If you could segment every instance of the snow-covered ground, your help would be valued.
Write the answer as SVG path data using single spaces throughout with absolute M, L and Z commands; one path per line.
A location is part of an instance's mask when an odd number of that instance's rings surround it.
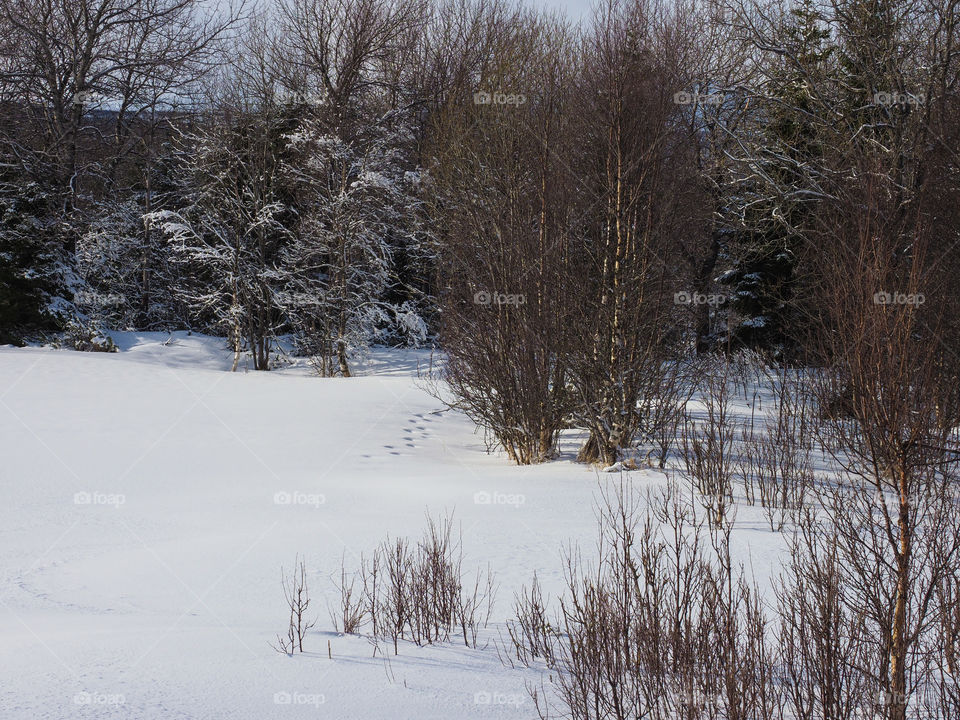
M 444 408 L 417 380 L 417 368 L 432 360 L 426 351 L 375 351 L 353 379 L 319 379 L 302 366 L 266 373 L 228 372 L 231 358 L 219 339 L 178 334 L 120 333 L 117 354 L 0 347 L 0 635 L 0 718 L 222 718 L 259 720 L 292 718 L 397 719 L 536 718 L 524 682 L 540 682 L 537 671 L 502 666 L 494 645 L 511 610 L 513 594 L 537 572 L 546 592 L 555 596 L 562 586 L 562 547 L 571 542 L 592 547 L 595 531 L 593 504 L 600 483 L 610 479 L 566 458 L 535 467 L 514 467 L 501 454 L 488 454 L 482 436 L 468 419 Z M 462 526 L 466 568 L 491 565 L 500 588 L 485 648 L 401 646 L 400 655 L 385 661 L 364 638 L 337 636 L 328 615 L 343 557 L 350 568 L 387 536 L 420 536 L 427 515 L 450 511 Z M 269 647 L 285 629 L 287 611 L 280 586 L 280 566 L 291 567 L 297 552 L 305 558 L 318 621 L 302 654 L 288 657 Z M 759 579 L 770 573 L 780 544 L 758 513 L 738 515 L 738 541 Z M 640 487 L 664 482 L 660 472 L 642 470 L 627 474 Z

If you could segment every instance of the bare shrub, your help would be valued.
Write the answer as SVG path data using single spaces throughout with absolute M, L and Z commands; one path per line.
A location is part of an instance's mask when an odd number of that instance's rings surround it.
M 380 602 L 373 602 L 370 606 L 370 615 L 378 617 L 381 633 L 393 642 L 394 654 L 398 654 L 398 643 L 412 614 L 412 600 L 410 588 L 414 565 L 407 539 L 396 539 L 392 543 L 387 539 L 373 555 L 381 555 L 386 584 L 385 591 L 379 597 Z
M 535 573 L 530 588 L 523 587 L 515 596 L 514 605 L 515 620 L 507 622 L 507 632 L 512 644 L 514 653 L 518 661 L 525 666 L 530 666 L 536 660 L 543 660 L 551 667 L 554 663 L 554 641 L 556 626 L 550 619 L 548 613 L 548 603 L 544 599 L 537 575 Z
M 295 561 L 293 570 L 288 574 L 281 568 L 281 582 L 285 599 L 289 609 L 289 619 L 286 637 L 277 636 L 277 645 L 273 647 L 279 652 L 291 655 L 296 651 L 303 652 L 303 641 L 308 631 L 316 624 L 316 620 L 308 620 L 308 613 L 310 598 L 306 580 L 305 562 L 297 557 Z
M 744 401 L 749 401 L 751 392 L 762 382 L 769 373 L 769 364 L 767 356 L 758 350 L 748 349 L 740 349 L 729 358 L 730 372 L 730 379 L 734 389 L 743 395 Z
M 957 644 L 960 637 L 960 567 L 955 566 L 946 572 L 935 598 L 936 613 L 939 621 L 939 631 L 928 644 L 932 655 L 936 660 L 932 671 L 935 677 L 933 683 L 934 691 L 926 693 L 924 707 L 931 718 L 943 719 L 960 717 L 960 683 L 958 683 Z
M 786 683 L 785 704 L 797 720 L 827 719 L 853 717 L 868 697 L 867 679 L 854 668 L 864 666 L 866 647 L 862 612 L 853 611 L 842 599 L 841 558 L 836 534 L 828 530 L 812 510 L 804 513 L 791 543 L 791 557 L 776 593 L 780 618 L 779 631 L 779 654 Z
M 340 577 L 337 587 L 340 596 L 339 609 L 339 615 L 331 611 L 331 617 L 335 630 L 348 634 L 356 634 L 364 624 L 367 614 L 362 587 L 356 589 L 357 575 L 353 574 L 349 576 L 342 562 Z
M 423 537 L 413 546 L 407 538 L 386 539 L 368 559 L 362 560 L 358 571 L 363 590 L 361 599 L 353 595 L 353 581 L 346 583 L 346 569 L 341 571 L 341 613 L 345 627 L 349 621 L 354 633 L 370 623 L 374 640 L 386 640 L 392 643 L 394 654 L 399 654 L 399 640 L 407 639 L 421 646 L 450 641 L 454 634 L 459 635 L 467 647 L 476 647 L 478 631 L 488 625 L 496 589 L 491 569 L 478 570 L 473 580 L 466 579 L 462 565 L 463 557 L 461 537 L 454 534 L 453 517 L 447 516 L 438 521 L 429 518 Z
M 808 393 L 802 377 L 784 368 L 768 369 L 769 386 L 773 391 L 772 419 L 756 432 L 752 423 L 742 429 L 739 469 L 748 499 L 752 503 L 756 500 L 755 489 L 759 492 L 759 500 L 772 531 L 779 531 L 803 507 L 813 476 L 810 456 L 813 445 Z
M 870 680 L 870 694 L 888 699 L 879 714 L 890 720 L 907 720 L 934 684 L 933 674 L 946 660 L 940 639 L 930 637 L 933 628 L 941 628 L 948 610 L 937 602 L 938 590 L 960 563 L 960 527 L 955 496 L 960 469 L 956 452 L 956 409 L 960 400 L 960 358 L 944 339 L 955 338 L 960 317 L 952 278 L 946 268 L 954 267 L 955 253 L 942 246 L 942 238 L 922 221 L 918 226 L 890 197 L 888 180 L 872 166 L 877 158 L 863 158 L 870 171 L 844 187 L 843 203 L 831 217 L 840 239 L 824 259 L 822 345 L 819 354 L 830 362 L 817 376 L 816 395 L 822 409 L 842 398 L 842 412 L 825 412 L 817 431 L 839 477 L 836 484 L 814 486 L 817 501 L 828 510 L 841 562 L 842 603 L 863 613 L 872 661 L 859 668 Z M 881 295 L 887 287 L 907 298 L 927 298 L 925 302 L 887 303 Z
M 940 619 L 941 641 L 945 672 L 951 676 L 956 676 L 958 671 L 957 660 L 957 645 L 960 640 L 960 588 L 960 568 L 955 568 L 946 573 L 936 595 L 937 602 L 941 609 Z
M 641 438 L 652 446 L 646 458 L 656 457 L 660 469 L 664 469 L 670 450 L 677 445 L 678 428 L 684 417 L 685 409 L 695 389 L 695 384 L 688 371 L 689 367 L 681 358 L 667 360 L 664 364 L 662 373 L 648 375 L 648 379 L 652 381 L 648 390 L 641 399 Z
M 589 720 L 597 718 L 773 718 L 777 702 L 772 675 L 773 657 L 764 630 L 766 621 L 758 595 L 730 560 L 728 531 L 705 534 L 703 520 L 698 518 L 694 507 L 681 500 L 674 485 L 660 495 L 647 497 L 648 509 L 641 514 L 639 496 L 624 485 L 603 491 L 599 513 L 598 565 L 584 563 L 578 552 L 567 556 L 567 591 L 561 599 L 557 628 L 548 626 L 551 676 L 561 716 Z M 532 657 L 544 652 L 542 632 L 532 632 L 521 651 Z M 551 715 L 547 694 L 532 692 L 541 719 Z M 526 603 L 526 618 L 517 618 L 517 627 L 535 628 Z
M 724 363 L 712 367 L 704 381 L 704 403 L 706 418 L 697 422 L 690 413 L 685 413 L 685 419 L 681 429 L 681 450 L 684 475 L 691 480 L 708 510 L 708 521 L 718 525 L 724 523 L 733 501 L 733 489 L 732 484 L 735 466 L 734 443 L 736 432 L 730 406 L 731 400 L 730 364 Z

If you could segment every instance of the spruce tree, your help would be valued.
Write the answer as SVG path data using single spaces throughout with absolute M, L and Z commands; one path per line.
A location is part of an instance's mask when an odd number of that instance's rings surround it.
M 820 140 L 825 122 L 817 97 L 834 49 L 829 42 L 829 32 L 813 0 L 804 0 L 789 12 L 782 27 L 782 52 L 769 75 L 766 102 L 762 105 L 749 178 L 740 186 L 738 201 L 739 229 L 727 251 L 733 266 L 720 280 L 732 288 L 730 307 L 734 314 L 729 339 L 732 346 L 768 350 L 783 359 L 795 358 L 803 336 L 804 317 L 801 258 L 810 249 L 809 226 L 815 203 L 812 187 L 822 151 Z
M 56 329 L 57 322 L 54 314 L 49 311 L 50 299 L 56 288 L 55 278 L 57 265 L 56 257 L 49 249 L 57 244 L 51 240 L 61 231 L 50 206 L 54 204 L 51 194 L 36 183 L 23 177 L 12 164 L 0 164 L 0 344 L 21 344 L 39 333 Z

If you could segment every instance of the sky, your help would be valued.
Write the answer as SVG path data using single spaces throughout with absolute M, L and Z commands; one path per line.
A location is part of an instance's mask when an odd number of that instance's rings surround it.
M 590 13 L 590 7 L 594 4 L 594 0 L 520 0 L 531 6 L 561 10 L 565 12 L 571 20 L 579 20 L 586 19 Z M 236 4 L 240 0 L 203 0 L 205 4 L 211 8 Z M 268 4 L 272 0 L 247 0 L 247 5 L 256 4 Z
M 588 14 L 591 4 L 591 0 L 527 0 L 528 4 L 539 7 L 544 7 L 552 9 L 559 9 L 565 11 L 571 19 L 582 19 Z

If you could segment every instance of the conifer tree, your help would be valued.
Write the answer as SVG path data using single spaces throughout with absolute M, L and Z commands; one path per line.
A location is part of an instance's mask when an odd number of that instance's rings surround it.
M 817 185 L 822 158 L 822 135 L 826 121 L 819 96 L 826 91 L 825 81 L 834 52 L 824 19 L 813 0 L 803 0 L 785 16 L 781 30 L 782 51 L 773 62 L 759 119 L 763 126 L 756 139 L 758 146 L 750 162 L 752 174 L 740 187 L 738 215 L 741 225 L 728 251 L 734 265 L 721 279 L 733 289 L 730 307 L 735 316 L 731 325 L 731 345 L 767 350 L 786 360 L 798 353 L 806 315 L 802 256 L 816 250 L 810 231 L 819 192 Z

